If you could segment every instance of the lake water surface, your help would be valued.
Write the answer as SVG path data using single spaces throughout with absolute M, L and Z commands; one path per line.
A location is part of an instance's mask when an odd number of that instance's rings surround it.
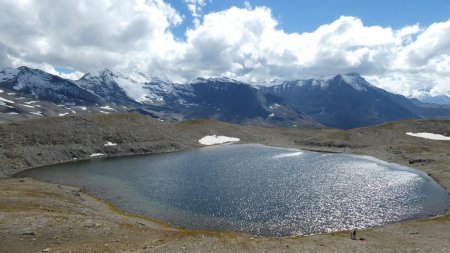
M 185 152 L 86 161 L 50 166 L 28 171 L 24 174 L 46 181 L 77 186 L 84 186 L 91 192 L 125 211 L 159 219 L 171 224 L 194 229 L 239 231 L 265 236 L 286 236 L 312 234 L 357 228 L 363 228 L 444 213 L 448 210 L 450 199 L 446 191 L 422 171 L 391 164 L 369 157 L 351 155 L 320 153 L 252 144 L 207 147 Z

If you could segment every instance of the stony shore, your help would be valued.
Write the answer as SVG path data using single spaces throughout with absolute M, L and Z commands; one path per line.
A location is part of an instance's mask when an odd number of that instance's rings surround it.
M 136 114 L 114 114 L 73 117 L 47 118 L 34 120 L 0 124 L 0 252 L 243 252 L 450 252 L 450 215 L 415 221 L 410 221 L 359 231 L 356 236 L 365 240 L 350 240 L 350 232 L 343 232 L 296 238 L 271 238 L 226 232 L 193 231 L 170 227 L 161 222 L 124 213 L 77 188 L 47 183 L 28 178 L 14 178 L 15 174 L 27 169 L 50 164 L 90 158 L 91 154 L 102 153 L 108 156 L 116 156 L 178 151 L 199 147 L 198 140 L 206 135 L 218 134 L 240 138 L 242 143 L 259 143 L 276 146 L 291 147 L 320 151 L 362 154 L 420 169 L 426 172 L 446 189 L 450 190 L 450 142 L 430 140 L 407 136 L 405 132 L 430 132 L 450 136 L 450 121 L 404 121 L 373 127 L 345 131 L 333 129 L 285 129 L 242 126 L 212 121 L 190 121 L 178 123 L 165 123 Z M 109 141 L 118 146 L 104 146 Z

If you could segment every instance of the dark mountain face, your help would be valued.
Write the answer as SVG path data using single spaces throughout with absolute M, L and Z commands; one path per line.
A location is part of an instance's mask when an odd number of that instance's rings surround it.
M 23 67 L 16 69 L 6 69 L 0 72 L 0 120 L 9 120 L 19 117 L 23 118 L 49 116 L 62 116 L 78 113 L 110 113 L 114 111 L 138 112 L 163 120 L 206 119 L 214 119 L 236 123 L 284 127 L 317 127 L 326 126 L 346 129 L 379 124 L 384 122 L 410 118 L 450 118 L 450 107 L 446 105 L 430 105 L 382 90 L 371 85 L 357 74 L 340 75 L 328 80 L 310 80 L 288 81 L 269 87 L 256 86 L 226 78 L 197 79 L 191 83 L 181 84 L 166 82 L 148 77 L 142 73 L 128 72 L 114 72 L 107 70 L 94 74 L 88 74 L 76 81 L 67 80 L 42 71 Z
M 8 73 L 0 73 L 0 88 L 18 93 L 4 98 L 10 101 L 5 110 L 0 109 L 7 119 L 13 118 L 11 112 L 16 112 L 21 116 L 26 113 L 25 118 L 37 116 L 63 116 L 75 113 L 87 113 L 94 112 L 109 113 L 113 111 L 125 111 L 142 113 L 163 120 L 204 119 L 214 119 L 244 124 L 253 124 L 269 126 L 297 127 L 317 127 L 321 125 L 302 112 L 285 103 L 283 99 L 263 92 L 247 84 L 228 79 L 199 79 L 195 82 L 187 84 L 175 84 L 149 78 L 142 74 L 136 73 L 126 74 L 105 70 L 95 74 L 88 74 L 76 81 L 66 80 L 41 71 L 22 67 L 17 69 L 10 69 Z M 28 104 L 15 105 L 19 96 L 26 96 Z M 32 98 L 40 101 L 32 101 Z
M 76 85 L 74 82 L 52 75 L 40 70 L 31 69 L 26 67 L 19 67 L 17 73 L 9 79 L 3 81 L 1 85 L 12 90 L 18 91 L 23 94 L 32 96 L 36 99 L 52 102 L 58 104 L 91 105 L 99 104 L 103 103 L 102 98 L 90 93 Z
M 179 85 L 172 95 L 164 100 L 170 101 L 170 106 L 180 112 L 188 119 L 208 118 L 237 123 L 248 123 L 272 126 L 297 126 L 316 127 L 321 125 L 314 121 L 308 116 L 288 105 L 280 98 L 263 92 L 247 84 L 227 79 L 204 79 L 185 85 Z
M 137 105 L 136 101 L 127 96 L 125 92 L 117 83 L 114 79 L 115 75 L 112 71 L 106 70 L 101 72 L 98 76 L 96 76 L 89 74 L 86 75 L 76 82 L 78 86 L 100 97 L 107 102 L 117 105 L 127 105 L 132 104 Z
M 268 93 L 276 95 L 286 99 L 287 103 L 304 112 L 320 123 L 327 126 L 345 129 L 379 124 L 384 122 L 409 118 L 420 118 L 417 114 L 407 109 L 403 106 L 392 100 L 388 93 L 369 84 L 363 78 L 355 74 L 345 75 L 346 76 L 339 75 L 329 80 L 325 81 L 310 80 L 285 82 L 280 85 L 267 88 L 264 89 Z
M 192 96 L 188 101 L 198 105 L 203 108 L 202 110 L 197 112 L 201 115 L 189 115 L 192 117 L 204 117 L 211 116 L 215 114 L 220 115 L 220 118 L 227 121 L 241 121 L 250 118 L 265 118 L 269 116 L 270 112 L 265 109 L 267 103 L 264 94 L 259 93 L 256 89 L 245 84 L 233 82 L 227 82 L 209 81 L 205 83 L 195 83 L 191 84 L 192 88 Z

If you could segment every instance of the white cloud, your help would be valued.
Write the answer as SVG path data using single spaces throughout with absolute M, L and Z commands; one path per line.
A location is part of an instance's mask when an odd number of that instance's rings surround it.
M 2 69 L 10 66 L 11 64 L 11 62 L 8 55 L 6 51 L 6 46 L 0 42 L 0 69 Z
M 174 41 L 173 36 L 168 30 L 171 26 L 181 23 L 181 17 L 172 7 L 160 0 L 132 0 L 128 1 L 112 0 L 101 0 L 95 1 L 79 0 L 54 1 L 50 0 L 0 0 L 0 43 L 4 44 L 9 57 L 17 62 L 30 62 L 38 64 L 47 64 L 71 67 L 83 71 L 107 67 L 113 67 L 144 58 L 160 57 L 172 49 Z
M 203 7 L 207 4 L 208 0 L 184 0 L 191 14 L 194 19 L 193 21 L 195 26 L 199 26 L 200 24 L 200 20 Z M 209 0 L 210 3 L 211 0 Z
M 65 66 L 78 70 L 78 74 L 106 67 L 113 68 L 133 67 L 165 79 L 184 81 L 200 76 L 225 76 L 250 81 L 259 81 L 275 79 L 292 79 L 334 75 L 339 73 L 359 72 L 379 87 L 408 96 L 418 96 L 425 93 L 434 95 L 450 93 L 450 20 L 422 27 L 417 24 L 398 29 L 376 26 L 367 26 L 357 17 L 342 17 L 329 24 L 324 24 L 311 33 L 287 33 L 280 28 L 268 7 L 252 7 L 248 4 L 245 8 L 233 7 L 223 11 L 202 15 L 202 9 L 209 0 L 184 0 L 196 22 L 186 33 L 186 41 L 175 39 L 169 28 L 182 23 L 181 15 L 163 0 L 101 0 L 97 1 L 77 0 L 58 1 L 44 0 L 0 0 L 0 66 L 25 64 L 49 70 L 56 66 Z
M 208 0 L 184 0 L 184 1 L 187 5 L 187 6 L 193 17 L 198 18 L 201 16 L 201 12 L 202 8 L 206 5 L 207 1 Z

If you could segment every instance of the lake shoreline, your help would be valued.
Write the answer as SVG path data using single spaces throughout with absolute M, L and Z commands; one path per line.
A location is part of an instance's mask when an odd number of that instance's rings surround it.
M 16 178 L 29 177 L 45 182 L 76 187 L 80 187 L 85 192 L 103 201 L 121 211 L 174 227 L 185 227 L 189 230 L 194 230 L 226 233 L 232 231 L 242 231 L 242 233 L 255 236 L 284 238 L 295 237 L 292 233 L 298 233 L 303 236 L 308 236 L 350 230 L 342 228 L 355 226 L 361 229 L 366 229 L 406 221 L 428 218 L 447 213 L 450 199 L 446 192 L 434 182 L 422 171 L 399 165 L 395 163 L 387 163 L 370 156 L 366 156 L 343 153 L 333 156 L 325 155 L 322 159 L 322 154 L 338 154 L 336 153 L 311 152 L 300 149 L 273 147 L 256 143 L 241 144 L 232 143 L 228 144 L 221 144 L 182 151 L 152 154 L 137 156 L 108 157 L 97 159 L 92 163 L 87 160 L 66 163 L 60 165 L 44 166 L 48 168 L 35 168 L 26 170 L 14 175 Z M 360 192 L 361 197 L 354 197 L 359 194 L 347 188 L 338 187 L 324 196 L 338 193 L 350 197 L 351 200 L 346 200 L 347 205 L 342 205 L 341 202 L 333 202 L 333 198 L 325 197 L 327 203 L 332 203 L 333 208 L 341 214 L 341 219 L 331 219 L 326 222 L 319 222 L 315 225 L 322 229 L 309 230 L 311 227 L 303 222 L 282 218 L 281 223 L 286 224 L 279 228 L 277 223 L 259 224 L 257 230 L 250 229 L 251 223 L 256 222 L 253 217 L 251 221 L 241 217 L 246 225 L 234 224 L 236 220 L 230 217 L 220 226 L 213 225 L 219 220 L 214 221 L 215 213 L 204 213 L 205 210 L 212 209 L 223 204 L 215 202 L 214 198 L 219 198 L 224 201 L 226 209 L 233 213 L 240 213 L 240 208 L 236 209 L 232 206 L 226 206 L 227 194 L 215 193 L 213 198 L 208 198 L 208 195 L 204 195 L 207 200 L 192 206 L 191 201 L 185 202 L 181 199 L 170 197 L 171 200 L 190 210 L 198 210 L 191 214 L 187 214 L 183 211 L 179 212 L 174 206 L 167 206 L 174 214 L 168 215 L 160 212 L 158 208 L 146 209 L 146 205 L 154 206 L 139 197 L 133 202 L 125 200 L 137 196 L 151 196 L 164 205 L 165 197 L 160 198 L 156 195 L 152 195 L 152 191 L 138 191 L 143 187 L 137 182 L 127 180 L 127 175 L 123 174 L 126 164 L 133 164 L 133 173 L 141 177 L 148 173 L 147 164 L 154 164 L 150 167 L 158 168 L 153 176 L 172 179 L 174 176 L 181 185 L 186 179 L 176 177 L 177 175 L 184 175 L 184 171 L 190 171 L 187 184 L 192 176 L 203 182 L 210 181 L 209 171 L 214 174 L 218 173 L 214 168 L 200 169 L 195 164 L 197 159 L 217 161 L 218 171 L 225 171 L 219 182 L 213 181 L 211 186 L 204 185 L 206 191 L 215 191 L 215 183 L 220 184 L 223 180 L 228 181 L 217 187 L 221 188 L 231 185 L 232 190 L 234 184 L 243 185 L 235 176 L 233 171 L 239 171 L 240 178 L 246 178 L 245 185 L 255 180 L 262 183 L 266 182 L 265 178 L 278 178 L 280 166 L 284 166 L 284 172 L 297 179 L 292 181 L 287 178 L 281 179 L 286 183 L 273 187 L 273 191 L 289 192 L 287 188 L 283 188 L 283 184 L 295 185 L 297 189 L 303 189 L 300 194 L 309 195 L 316 191 L 302 188 L 302 185 L 328 171 L 326 168 L 321 168 L 322 164 L 335 164 L 339 172 L 330 171 L 337 182 L 332 185 L 350 184 Z M 349 161 L 366 174 L 371 174 L 373 170 L 377 171 L 375 176 L 366 178 L 367 182 L 374 181 L 368 185 L 377 185 L 382 182 L 396 181 L 390 173 L 403 177 L 403 172 L 407 172 L 417 177 L 423 186 L 427 185 L 437 195 L 433 197 L 430 193 L 426 194 L 434 199 L 439 198 L 441 205 L 439 209 L 435 209 L 435 203 L 430 203 L 421 198 L 424 210 L 419 213 L 413 205 L 408 204 L 414 194 L 418 194 L 416 198 L 426 193 L 418 192 L 404 192 L 401 197 L 404 209 L 402 216 L 394 219 L 388 217 L 396 217 L 396 213 L 388 214 L 390 209 L 399 208 L 398 201 L 380 203 L 392 207 L 388 209 L 381 209 L 377 212 L 383 212 L 383 223 L 374 217 L 380 217 L 370 210 L 378 210 L 378 199 L 373 196 L 364 194 L 364 192 L 371 192 L 372 188 L 358 182 L 362 176 L 359 171 L 357 177 L 351 177 L 355 173 L 346 165 Z M 311 207 L 307 207 L 292 198 L 286 197 L 284 201 L 289 208 L 289 212 L 301 209 L 304 216 L 314 220 L 327 217 L 318 214 L 317 210 L 322 210 L 320 206 L 310 203 Z M 359 200 L 361 206 L 353 212 L 360 213 L 366 213 L 366 218 L 360 218 L 363 223 L 353 219 L 354 215 L 350 215 L 345 207 Z M 195 185 L 190 185 L 185 188 L 177 188 L 175 192 L 183 192 L 183 196 L 189 195 L 193 199 L 203 193 L 194 190 Z M 145 185 L 154 185 L 152 189 L 157 191 L 170 192 L 171 188 L 165 188 L 165 184 L 161 184 L 157 181 L 152 181 L 152 178 L 146 178 Z M 248 194 L 231 190 L 227 192 L 232 194 L 234 199 L 238 199 L 245 203 L 251 202 Z M 270 205 L 257 211 L 253 210 L 253 206 L 245 205 L 249 215 L 255 217 L 270 209 Z M 229 159 L 238 161 L 244 159 L 249 159 L 250 163 L 257 165 L 248 168 L 232 164 Z M 316 170 L 297 164 L 298 160 L 305 164 L 312 162 L 325 171 L 317 174 Z M 311 189 L 318 190 L 334 186 L 321 185 L 324 183 L 319 179 L 311 184 Z M 268 203 L 265 199 L 254 199 L 254 195 L 251 199 L 260 205 L 264 205 Z M 281 155 L 301 153 L 300 157 L 295 156 L 291 158 L 287 156 L 281 159 Z M 242 192 L 249 192 L 260 191 L 255 184 L 252 189 L 247 189 Z M 196 214 L 204 214 L 204 218 L 197 221 Z M 367 162 L 376 167 L 369 169 L 365 168 Z M 170 164 L 170 159 L 185 161 Z M 223 155 L 227 157 L 225 164 L 220 162 Z M 323 202 L 323 197 L 314 195 L 319 202 Z M 393 191 L 400 195 L 402 186 Z M 168 174 L 164 172 L 170 169 L 178 172 Z M 388 197 L 387 192 L 382 191 L 378 194 Z M 265 177 L 256 177 L 257 173 L 264 173 Z M 272 199 L 272 194 L 266 194 L 266 198 Z M 97 179 L 89 180 L 93 176 L 101 176 Z M 121 174 L 120 180 L 114 175 Z M 196 160 L 190 160 L 192 156 L 196 156 Z M 389 190 L 389 200 L 393 193 Z M 343 220 L 353 220 L 353 222 L 343 222 Z M 255 176 L 247 178 L 248 173 Z M 305 173 L 312 176 L 304 178 Z M 82 181 L 75 178 L 86 178 Z M 231 179 L 225 175 L 233 175 Z M 98 191 L 99 187 L 106 189 Z M 131 185 L 137 184 L 136 189 Z M 297 175 L 296 171 L 303 171 Z M 387 179 L 373 179 L 375 177 Z M 135 190 L 128 191 L 128 187 Z M 423 189 L 419 186 L 416 190 Z M 343 179 L 340 175 L 346 175 Z M 442 203 L 444 199 L 449 201 Z M 298 224 L 292 227 L 292 223 Z M 293 182 L 304 182 L 295 184 Z M 208 220 L 207 224 L 202 222 Z M 123 195 L 124 200 L 120 200 Z M 330 232 L 325 232 L 325 228 Z M 385 170 L 390 172 L 386 174 Z M 114 189 L 123 189 L 118 191 Z M 95 169 L 95 173 L 91 173 Z
M 144 142 L 128 141 L 119 128 L 115 127 L 113 132 L 101 133 L 106 126 L 119 120 L 123 122 L 124 115 L 72 118 L 68 121 L 56 118 L 56 125 L 63 126 L 64 134 L 70 134 L 67 144 L 58 145 L 52 144 L 55 132 L 35 132 L 39 146 L 35 147 L 17 139 L 2 139 L 4 149 L 1 170 L 5 178 L 0 181 L 0 251 L 31 252 L 50 248 L 52 252 L 83 251 L 144 252 L 185 251 L 208 252 L 213 251 L 234 252 L 238 251 L 257 252 L 281 252 L 312 251 L 322 252 L 339 251 L 370 251 L 389 252 L 408 251 L 445 252 L 450 246 L 447 236 L 450 232 L 450 215 L 411 221 L 358 231 L 357 236 L 366 240 L 351 241 L 348 231 L 295 238 L 281 238 L 261 237 L 225 232 L 192 231 L 168 227 L 137 217 L 130 217 L 109 209 L 108 205 L 73 187 L 55 185 L 26 178 L 10 178 L 14 174 L 28 168 L 67 161 L 75 154 L 79 157 L 102 151 L 111 156 L 135 154 L 148 148 L 148 153 L 181 150 L 199 147 L 198 140 L 205 135 L 217 134 L 241 138 L 241 143 L 257 142 L 266 145 L 367 155 L 389 162 L 394 162 L 419 169 L 427 173 L 448 191 L 450 184 L 449 176 L 450 146 L 447 142 L 423 140 L 405 136 L 405 132 L 450 132 L 448 121 L 409 121 L 347 131 L 328 129 L 319 130 L 273 129 L 232 125 L 218 122 L 185 122 L 178 124 L 161 124 L 144 118 L 129 116 L 134 126 L 124 123 L 124 133 L 133 129 L 135 133 L 141 131 L 134 125 L 143 123 L 146 129 L 158 130 Z M 42 125 L 46 128 L 47 122 L 40 121 L 22 122 L 3 130 L 21 135 L 21 131 L 31 132 Z M 119 147 L 97 150 L 108 136 L 122 136 Z M 82 131 L 71 129 L 70 125 L 79 123 L 80 118 L 82 123 L 94 127 L 92 137 Z M 83 143 L 83 151 L 69 143 L 79 136 L 76 142 L 84 142 L 84 138 L 90 138 L 90 142 Z M 58 137 L 57 143 L 65 140 Z

